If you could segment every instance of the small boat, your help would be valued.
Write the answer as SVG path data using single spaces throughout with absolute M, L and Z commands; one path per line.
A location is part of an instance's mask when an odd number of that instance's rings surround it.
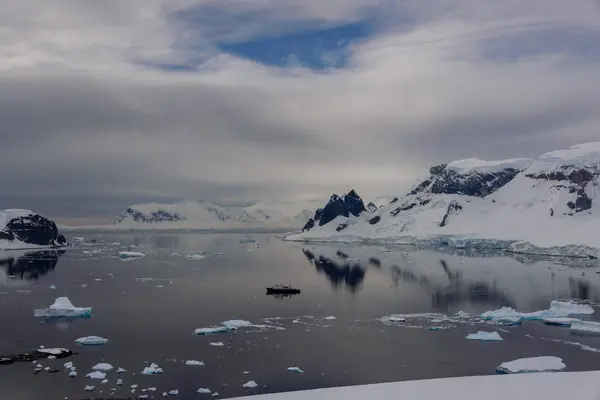
M 266 288 L 267 294 L 267 295 L 278 294 L 300 294 L 301 290 L 297 288 L 295 288 L 290 285 L 274 285 L 274 286 Z

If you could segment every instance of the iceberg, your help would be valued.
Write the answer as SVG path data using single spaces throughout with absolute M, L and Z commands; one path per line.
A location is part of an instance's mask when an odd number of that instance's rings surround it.
M 242 385 L 242 387 L 247 388 L 254 388 L 258 386 L 258 384 L 254 381 L 248 381 L 248 382 Z
M 222 322 L 223 327 L 224 326 L 230 330 L 235 330 L 241 328 L 254 327 L 259 328 L 263 328 L 267 326 L 263 325 L 257 325 L 253 324 L 249 321 L 241 320 L 229 320 Z
M 124 385 L 123 384 L 123 379 L 117 379 L 116 384 L 118 386 Z
M 566 318 L 572 315 L 590 315 L 594 313 L 594 309 L 590 305 L 579 304 L 567 301 L 552 301 L 549 309 L 531 312 L 519 312 L 512 308 L 508 307 L 503 307 L 497 310 L 484 312 L 481 316 L 482 319 L 502 323 L 502 321 L 517 321 L 517 319 L 526 320 L 541 320 L 541 321 L 559 318 Z
M 503 340 L 500 335 L 496 331 L 492 332 L 478 331 L 477 333 L 473 333 L 466 336 L 466 338 L 471 340 L 492 341 L 501 341 Z
M 97 336 L 89 336 L 85 337 L 79 338 L 75 340 L 75 343 L 82 345 L 102 345 L 107 343 L 108 339 Z
M 222 342 L 210 342 L 212 343 L 208 343 L 212 346 L 219 347 L 223 347 L 224 345 L 224 343 Z
M 170 391 L 169 390 L 168 395 L 173 396 L 178 396 L 179 394 L 179 390 L 177 389 L 175 389 Z
M 160 368 L 157 364 L 153 363 L 148 367 L 145 367 L 141 373 L 144 375 L 151 375 L 158 374 L 162 374 L 163 372 L 162 368 Z
M 204 363 L 202 361 L 192 360 L 187 360 L 185 363 L 186 365 L 191 366 L 204 366 Z
M 200 388 L 195 392 L 198 394 L 210 394 L 213 392 L 209 389 L 205 388 Z
M 555 372 L 563 370 L 567 366 L 563 363 L 561 358 L 550 356 L 544 356 L 540 357 L 524 358 L 508 362 L 505 362 L 496 368 L 497 373 L 507 374 L 541 372 Z
M 93 370 L 98 371 L 109 371 L 113 369 L 114 368 L 111 364 L 105 363 L 99 363 L 92 367 Z
M 84 388 L 85 391 L 91 391 L 95 390 L 95 386 L 87 385 Z
M 385 323 L 393 323 L 406 322 L 406 318 L 404 317 L 393 315 L 388 315 L 390 316 L 385 316 L 378 319 L 380 322 Z
M 324 318 L 326 320 L 335 320 L 338 318 L 334 316 L 329 316 Z
M 551 301 L 550 311 L 561 313 L 569 315 L 589 315 L 594 314 L 594 310 L 591 306 L 584 304 L 579 304 L 567 301 Z
M 193 332 L 197 335 L 205 335 L 212 334 L 221 333 L 229 331 L 229 330 L 226 326 L 223 326 L 219 327 L 198 328 Z
M 77 377 L 78 374 L 77 373 L 75 370 L 71 370 L 71 372 L 67 375 L 70 377 Z
M 106 377 L 106 373 L 100 371 L 96 371 L 86 375 L 86 378 L 91 379 L 104 380 Z
M 74 366 L 72 362 L 66 362 L 68 363 L 64 363 L 64 367 L 65 369 L 69 369 L 69 370 L 73 368 L 74 368 Z
M 576 321 L 571 324 L 570 330 L 571 334 L 582 335 L 600 335 L 600 322 L 584 321 Z
M 298 367 L 289 367 L 288 366 L 287 371 L 292 372 L 299 373 L 303 373 L 305 372 Z
M 206 259 L 206 256 L 202 254 L 196 253 L 192 253 L 187 256 L 187 259 L 192 260 L 202 260 Z
M 123 368 L 119 367 L 116 372 L 117 374 L 121 374 L 126 372 L 127 371 Z
M 119 251 L 118 256 L 119 254 L 119 258 L 123 259 L 140 258 L 145 257 L 145 254 L 140 252 L 124 251 Z
M 91 307 L 75 307 L 67 297 L 60 297 L 46 309 L 34 309 L 34 317 L 52 318 L 55 317 L 66 317 L 70 318 L 79 317 L 90 317 L 92 311 Z
M 60 358 L 65 357 L 72 354 L 70 350 L 62 348 L 41 348 L 36 350 L 36 352 L 49 355 L 50 358 L 50 356 L 54 356 Z

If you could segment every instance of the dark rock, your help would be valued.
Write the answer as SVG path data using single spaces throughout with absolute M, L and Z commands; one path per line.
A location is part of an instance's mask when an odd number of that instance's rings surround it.
M 308 231 L 308 230 L 312 229 L 315 225 L 315 220 L 312 218 L 309 219 L 309 220 L 304 226 L 302 230 L 302 232 Z
M 320 227 L 330 222 L 339 216 L 349 217 L 350 215 L 357 216 L 366 211 L 363 201 L 357 193 L 353 189 L 349 193 L 343 196 L 332 195 L 326 206 L 317 210 L 314 217 L 306 223 L 303 228 L 303 232 L 311 229 L 316 225 L 317 221 Z
M 380 216 L 376 216 L 374 217 L 368 221 L 372 225 L 377 224 L 381 219 L 381 217 Z
M 439 164 L 441 165 L 437 165 L 430 168 L 430 174 L 433 175 L 438 175 L 442 173 L 445 169 L 447 166 L 447 164 Z
M 537 174 L 528 174 L 527 177 L 533 179 L 541 179 L 549 181 L 561 182 L 561 184 L 554 186 L 558 188 L 568 188 L 570 194 L 576 194 L 576 199 L 567 201 L 567 207 L 577 213 L 584 211 L 590 210 L 592 206 L 592 200 L 588 196 L 585 189 L 590 182 L 600 175 L 600 171 L 584 169 L 575 169 L 569 171 L 570 167 L 566 166 L 560 170 Z M 568 216 L 574 213 L 567 213 Z
M 388 204 L 393 204 L 397 202 L 398 200 L 399 202 L 399 198 L 397 197 L 396 197 Z
M 448 205 L 447 210 L 440 224 L 440 227 L 444 227 L 448 224 L 450 215 L 454 214 L 456 215 L 462 210 L 462 206 L 457 201 L 453 201 Z
M 370 202 L 366 207 L 367 211 L 371 212 L 371 213 L 375 212 L 378 208 L 377 207 L 374 203 Z
M 77 353 L 67 349 L 63 349 L 60 353 L 56 354 L 52 354 L 43 352 L 36 350 L 30 352 L 4 356 L 0 357 L 0 365 L 6 365 L 13 364 L 16 362 L 30 362 L 48 358 L 48 357 L 52 356 L 56 359 L 60 359 L 69 357 Z
M 133 221 L 143 223 L 170 222 L 182 221 L 186 219 L 177 213 L 171 213 L 161 210 L 153 211 L 148 215 L 141 212 L 132 208 L 127 208 L 116 220 L 114 224 L 120 224 L 126 219 L 130 217 Z M 220 216 L 218 212 L 216 216 Z
M 1 232 L 0 230 L 0 240 L 14 241 L 15 239 L 15 237 L 12 231 L 6 231 L 2 230 Z
M 550 216 L 554 216 L 554 210 L 552 207 L 549 212 L 550 214 Z
M 4 229 L 5 234 L 2 237 L 9 237 L 14 236 L 13 241 L 15 238 L 26 243 L 31 244 L 45 246 L 63 246 L 68 244 L 65 237 L 59 234 L 56 224 L 50 220 L 37 214 L 32 214 L 25 216 L 11 219 L 6 225 Z
M 577 197 L 575 203 L 575 211 L 578 212 L 585 211 L 591 209 L 592 205 L 592 199 L 589 198 L 586 193 L 584 189 L 580 189 L 577 193 Z
M 339 232 L 343 230 L 348 227 L 348 224 L 346 223 L 341 223 L 336 227 L 336 231 Z
M 414 202 L 406 203 L 402 206 L 395 209 L 391 211 L 392 216 L 396 216 L 401 212 L 410 210 L 418 206 L 424 206 L 430 203 L 432 199 L 426 199 L 422 200 L 417 201 L 419 202 Z

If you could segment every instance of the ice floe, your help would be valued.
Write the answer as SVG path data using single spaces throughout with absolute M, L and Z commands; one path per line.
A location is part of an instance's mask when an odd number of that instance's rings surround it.
M 338 318 L 334 316 L 329 316 L 324 318 L 326 320 L 335 320 Z
M 98 363 L 92 367 L 93 370 L 98 371 L 109 371 L 113 369 L 114 368 L 111 364 L 105 363 Z
M 252 322 L 244 320 L 229 320 L 227 321 L 223 321 L 220 326 L 215 326 L 204 328 L 198 328 L 193 332 L 197 335 L 204 335 L 211 334 L 222 333 L 243 328 L 272 328 L 281 329 L 278 327 L 263 325 L 253 324 Z
M 123 379 L 117 379 L 116 384 L 118 386 L 124 385 L 123 384 Z
M 508 307 L 503 307 L 497 310 L 484 312 L 480 317 L 486 320 L 495 321 L 520 318 L 523 320 L 544 320 L 552 318 L 563 318 L 575 315 L 590 315 L 594 313 L 594 310 L 591 306 L 583 304 L 579 304 L 567 301 L 551 301 L 550 309 L 530 312 L 519 312 L 512 308 Z
M 289 367 L 288 366 L 287 371 L 292 372 L 299 373 L 303 373 L 305 372 L 298 367 Z
M 576 321 L 571 324 L 570 331 L 572 334 L 581 335 L 600 335 L 600 322 L 584 321 Z
M 254 388 L 258 386 L 258 384 L 254 381 L 248 381 L 248 382 L 242 385 L 242 387 L 247 388 Z
M 210 394 L 213 392 L 210 389 L 206 388 L 200 388 L 195 392 L 198 394 Z
M 56 356 L 63 356 L 72 354 L 73 353 L 69 350 L 64 348 L 42 348 L 35 350 L 39 353 L 51 355 Z
M 224 343 L 222 342 L 210 342 L 209 344 L 212 346 L 219 347 L 223 347 L 224 345 Z
M 192 360 L 187 360 L 185 363 L 186 365 L 191 366 L 204 366 L 204 363 L 202 361 Z
M 141 373 L 144 375 L 148 375 L 161 374 L 163 373 L 163 369 L 158 366 L 157 364 L 153 363 L 148 367 L 145 367 Z
M 206 259 L 206 256 L 204 254 L 196 253 L 190 253 L 189 255 L 188 253 L 187 259 L 192 260 L 202 260 Z
M 179 394 L 179 390 L 177 389 L 173 389 L 175 390 L 170 390 L 168 393 L 169 396 L 178 396 Z
M 64 368 L 66 369 L 70 369 L 74 367 L 74 364 L 71 362 L 66 362 L 68 363 L 64 363 Z
M 501 336 L 496 332 L 491 332 L 479 331 L 476 333 L 472 333 L 467 335 L 466 338 L 471 340 L 492 341 L 501 341 L 503 340 Z
M 563 370 L 567 366 L 563 363 L 561 358 L 550 356 L 544 356 L 540 357 L 535 357 L 518 359 L 513 361 L 503 363 L 497 367 L 497 372 L 509 374 L 518 373 L 547 372 L 555 372 Z
M 145 257 L 145 254 L 140 252 L 124 251 L 119 251 L 118 256 L 119 254 L 119 258 L 123 259 L 140 258 Z
M 106 377 L 106 373 L 99 371 L 95 371 L 86 375 L 86 378 L 91 379 L 104 380 Z
M 197 329 L 193 332 L 197 335 L 205 335 L 212 334 L 221 333 L 229 331 L 228 327 L 223 326 L 219 326 L 221 327 L 217 327 L 199 328 Z
M 92 311 L 91 307 L 75 307 L 67 297 L 59 297 L 48 308 L 44 309 L 34 309 L 34 316 L 37 317 L 51 318 L 54 317 L 67 317 L 71 318 L 76 317 L 90 317 Z
M 77 373 L 75 370 L 71 370 L 69 374 L 67 375 L 70 377 L 77 377 L 78 374 Z
M 102 345 L 107 343 L 108 339 L 97 336 L 89 336 L 85 337 L 79 338 L 75 340 L 75 343 L 82 345 Z
M 116 372 L 117 374 L 121 374 L 126 372 L 126 369 L 119 367 Z
M 85 391 L 90 391 L 90 392 L 94 390 L 95 390 L 95 386 L 90 385 L 86 385 L 84 388 Z

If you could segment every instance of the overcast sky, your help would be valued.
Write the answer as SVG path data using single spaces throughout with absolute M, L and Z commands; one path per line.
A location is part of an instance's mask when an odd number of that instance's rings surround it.
M 246 204 L 263 199 L 318 199 L 354 188 L 365 197 L 401 194 L 433 164 L 471 157 L 490 159 L 536 156 L 546 151 L 600 139 L 600 3 L 596 0 L 215 0 L 1 0 L 0 13 L 0 208 L 29 208 L 64 222 L 110 221 L 128 205 L 151 201 L 204 200 L 224 204 Z

